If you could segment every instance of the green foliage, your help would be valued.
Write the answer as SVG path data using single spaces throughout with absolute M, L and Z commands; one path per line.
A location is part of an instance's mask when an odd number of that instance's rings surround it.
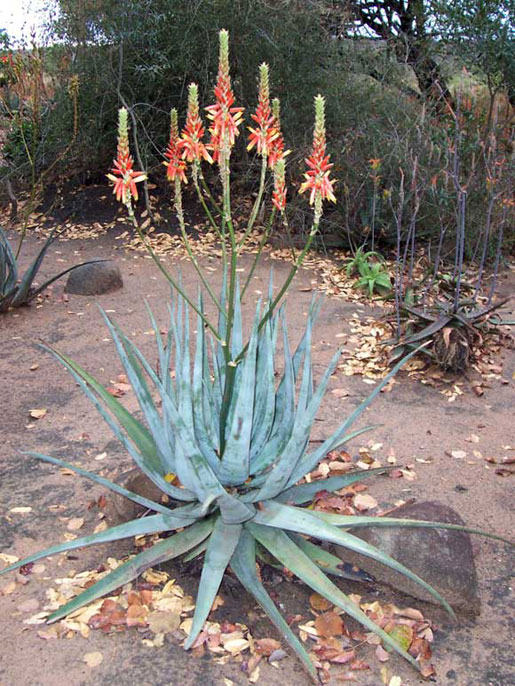
M 451 3 L 436 2 L 436 16 L 438 29 L 442 36 L 454 49 L 454 55 L 459 59 L 474 73 L 486 79 L 489 86 L 493 91 L 504 87 L 508 93 L 511 104 L 515 105 L 515 6 L 512 0 L 459 0 Z
M 146 568 L 186 554 L 205 555 L 192 628 L 184 647 L 191 648 L 209 613 L 226 568 L 230 566 L 244 587 L 252 593 L 316 680 L 316 672 L 306 652 L 281 615 L 256 574 L 256 559 L 267 554 L 284 566 L 379 637 L 416 667 L 418 663 L 375 623 L 328 578 L 327 573 L 345 576 L 330 555 L 303 537 L 332 542 L 372 558 L 418 582 L 453 614 L 445 600 L 428 584 L 386 554 L 348 532 L 363 526 L 408 526 L 462 528 L 453 525 L 370 517 L 330 516 L 299 506 L 310 503 L 322 484 L 318 482 L 296 485 L 329 451 L 372 427 L 350 432 L 350 428 L 401 365 L 402 361 L 325 441 L 313 451 L 308 450 L 310 432 L 328 382 L 340 356 L 337 352 L 316 388 L 312 384 L 311 333 L 319 308 L 313 301 L 303 337 L 292 355 L 283 308 L 277 312 L 259 329 L 260 307 L 258 303 L 246 354 L 237 365 L 230 395 L 224 394 L 224 379 L 234 366 L 243 340 L 240 305 L 237 300 L 231 361 L 226 362 L 224 343 L 207 335 L 201 318 L 197 316 L 195 349 L 191 360 L 189 308 L 181 295 L 172 303 L 169 329 L 164 338 L 150 309 L 149 314 L 154 331 L 159 364 L 157 373 L 131 340 L 104 314 L 106 322 L 145 421 L 139 421 L 90 374 L 62 353 L 53 351 L 86 393 L 140 468 L 168 497 L 167 505 L 148 500 L 100 476 L 49 456 L 31 452 L 35 457 L 68 468 L 148 508 L 155 513 L 86 537 L 53 546 L 8 567 L 2 573 L 44 557 L 86 546 L 144 534 L 163 532 L 169 536 L 132 558 L 53 613 L 48 620 L 54 621 L 137 577 Z M 331 492 L 373 474 L 367 473 L 331 477 L 322 483 Z M 282 338 L 283 368 L 277 387 L 274 381 L 277 364 L 276 344 Z
M 384 259 L 381 254 L 375 251 L 370 251 L 364 252 L 363 246 L 360 246 L 356 252 L 353 258 L 349 260 L 346 269 L 347 277 L 356 271 L 359 275 L 354 287 L 366 289 L 371 298 L 376 290 L 379 294 L 383 295 L 390 291 L 392 287 L 390 276 L 384 267 Z
M 5 132 L 1 150 L 0 179 L 14 183 L 21 188 L 29 188 L 30 200 L 25 209 L 30 213 L 48 185 L 63 173 L 73 159 L 70 153 L 76 136 L 78 123 L 77 100 L 78 83 L 64 63 L 50 73 L 51 61 L 46 55 L 53 53 L 33 44 L 31 49 L 8 53 L 5 69 L 5 80 L 0 89 L 0 125 Z
M 346 274 L 348 277 L 352 274 L 356 272 L 361 276 L 365 274 L 368 266 L 370 258 L 374 258 L 381 262 L 384 260 L 381 254 L 375 251 L 369 251 L 365 252 L 363 246 L 360 246 L 355 253 L 353 257 L 349 259 L 346 268 Z
M 381 264 L 377 263 L 371 264 L 367 262 L 360 271 L 360 277 L 354 287 L 364 289 L 368 291 L 368 294 L 371 298 L 376 290 L 381 295 L 388 293 L 391 289 L 392 285 L 390 277 L 388 273 Z
M 41 285 L 35 286 L 34 282 L 48 249 L 54 240 L 54 232 L 51 233 L 44 243 L 36 257 L 20 279 L 17 256 L 13 252 L 6 234 L 0 226 L 0 313 L 28 304 L 52 283 L 80 265 L 75 265 L 63 271 L 46 281 Z
M 179 105 L 190 81 L 198 83 L 200 101 L 210 101 L 217 67 L 217 29 L 227 28 L 232 36 L 231 70 L 236 97 L 239 103 L 247 107 L 253 106 L 255 94 L 253 75 L 262 61 L 267 61 L 274 76 L 272 87 L 282 100 L 282 121 L 296 143 L 300 142 L 310 117 L 313 93 L 324 90 L 323 78 L 333 46 L 322 38 L 321 9 L 317 3 L 304 3 L 297 0 L 282 0 L 272 4 L 266 0 L 108 0 L 85 4 L 76 0 L 60 0 L 60 15 L 52 30 L 73 57 L 73 67 L 82 82 L 88 84 L 80 93 L 81 128 L 79 138 L 83 164 L 94 171 L 105 166 L 111 155 L 113 122 L 121 104 L 133 110 L 138 124 L 137 132 L 144 167 L 148 169 L 160 161 L 160 151 L 166 146 L 169 109 Z M 152 141 L 146 131 L 152 131 Z

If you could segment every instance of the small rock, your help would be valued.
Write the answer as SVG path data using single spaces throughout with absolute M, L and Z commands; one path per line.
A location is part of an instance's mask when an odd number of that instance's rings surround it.
M 107 498 L 104 510 L 110 525 L 114 525 L 121 524 L 136 518 L 146 511 L 144 507 L 116 493 L 112 493 Z M 145 497 L 157 503 L 161 502 L 163 492 L 142 472 L 138 468 L 133 468 L 121 475 L 117 482 L 126 489 L 141 496 Z
M 110 260 L 96 262 L 82 265 L 75 269 L 69 274 L 65 288 L 65 292 L 80 295 L 98 295 L 114 291 L 123 287 L 123 282 L 120 270 L 116 264 Z
M 459 531 L 437 529 L 415 528 L 373 527 L 365 529 L 355 529 L 353 533 L 386 553 L 425 580 L 446 599 L 456 612 L 471 616 L 480 615 L 480 610 L 475 563 L 469 534 Z M 436 600 L 417 584 L 404 576 L 366 557 L 353 553 L 342 547 L 336 546 L 335 553 L 346 562 L 359 565 L 375 577 L 377 581 L 391 586 L 415 598 L 435 604 Z M 463 521 L 455 510 L 437 502 L 423 502 L 412 504 L 407 504 L 397 509 L 392 517 L 449 523 L 464 525 Z

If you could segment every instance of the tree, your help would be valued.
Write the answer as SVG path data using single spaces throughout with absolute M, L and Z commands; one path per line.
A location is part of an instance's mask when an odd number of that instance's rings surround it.
M 515 0 L 459 0 L 451 3 L 445 2 L 436 3 L 436 11 L 437 29 L 444 40 L 455 48 L 457 52 L 468 68 L 484 77 L 492 95 L 504 88 L 511 103 L 515 108 Z
M 388 49 L 392 51 L 398 61 L 411 67 L 416 77 L 421 94 L 424 98 L 441 103 L 452 102 L 452 97 L 441 72 L 440 66 L 436 58 L 439 46 L 434 32 L 435 20 L 433 2 L 421 0 L 341 0 L 337 3 L 345 12 L 349 21 L 349 34 L 356 36 L 367 36 L 384 41 Z

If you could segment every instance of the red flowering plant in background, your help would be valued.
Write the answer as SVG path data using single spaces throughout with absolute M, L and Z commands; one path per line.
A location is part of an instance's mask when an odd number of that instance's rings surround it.
M 267 63 L 262 63 L 259 68 L 259 79 L 258 102 L 255 113 L 250 116 L 257 126 L 253 127 L 248 127 L 250 132 L 249 141 L 247 148 L 248 151 L 255 147 L 258 154 L 263 157 L 268 157 L 273 147 L 274 141 L 278 138 L 279 134 L 271 108 L 270 104 L 269 89 L 269 69 Z
M 214 162 L 208 151 L 206 146 L 203 141 L 205 130 L 199 111 L 198 92 L 198 88 L 197 84 L 193 83 L 189 85 L 188 94 L 188 106 L 186 123 L 180 137 L 178 145 L 183 160 L 192 165 L 193 172 L 197 172 L 202 161 Z
M 269 168 L 274 169 L 277 161 L 283 161 L 290 151 L 285 150 L 284 138 L 282 134 L 280 120 L 280 102 L 278 98 L 274 98 L 272 101 L 272 109 L 274 126 L 277 134 L 272 141 L 269 151 L 268 162 Z
M 334 195 L 334 181 L 330 177 L 330 171 L 333 166 L 330 162 L 330 157 L 326 152 L 325 109 L 325 102 L 323 96 L 319 95 L 315 98 L 315 124 L 312 150 L 311 155 L 305 160 L 309 170 L 305 173 L 305 180 L 298 192 L 303 193 L 310 190 L 309 203 L 314 206 L 316 226 L 321 218 L 323 200 L 337 201 Z
M 187 165 L 181 154 L 181 150 L 179 136 L 177 109 L 173 108 L 170 114 L 170 134 L 168 146 L 164 155 L 168 162 L 163 163 L 166 167 L 166 171 L 167 179 L 172 182 L 187 183 L 186 170 Z
M 117 200 L 126 206 L 131 217 L 133 217 L 132 200 L 138 201 L 138 193 L 136 184 L 146 179 L 146 174 L 141 171 L 137 171 L 133 169 L 133 159 L 130 153 L 128 137 L 128 122 L 126 109 L 119 109 L 117 157 L 113 162 L 113 166 L 107 177 L 113 184 L 113 191 Z
M 229 33 L 225 30 L 221 30 L 219 36 L 220 42 L 218 75 L 217 82 L 214 89 L 215 103 L 205 108 L 212 125 L 208 128 L 211 136 L 208 148 L 213 152 L 213 160 L 216 162 L 220 160 L 227 161 L 236 138 L 239 134 L 239 127 L 242 122 L 244 108 L 235 106 L 235 97 L 232 89 L 229 65 Z

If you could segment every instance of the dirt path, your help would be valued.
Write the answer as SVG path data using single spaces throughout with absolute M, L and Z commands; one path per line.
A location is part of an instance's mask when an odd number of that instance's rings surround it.
M 151 354 L 152 342 L 143 304 L 145 297 L 165 326 L 168 287 L 148 257 L 125 252 L 119 242 L 106 236 L 98 240 L 61 242 L 52 249 L 42 271 L 46 276 L 76 261 L 96 257 L 114 257 L 123 271 L 124 290 L 98 297 L 63 296 L 63 283 L 56 284 L 43 303 L 0 317 L 0 380 L 2 525 L 0 532 L 0 552 L 24 556 L 62 539 L 67 524 L 60 517 L 85 517 L 84 531 L 92 531 L 99 511 L 86 508 L 103 490 L 19 454 L 19 450 L 38 450 L 113 475 L 127 468 L 131 462 L 70 376 L 36 344 L 41 341 L 56 346 L 88 369 L 107 386 L 122 371 L 95 304 L 106 309 L 143 350 Z M 515 446 L 515 353 L 505 350 L 501 355 L 502 379 L 494 379 L 481 398 L 467 391 L 452 404 L 437 390 L 403 376 L 390 393 L 381 395 L 368 411 L 369 423 L 382 423 L 372 437 L 387 450 L 393 449 L 399 463 L 414 465 L 415 480 L 378 479 L 369 490 L 380 503 L 392 503 L 399 499 L 436 500 L 455 508 L 468 524 L 509 537 L 515 528 L 513 476 L 500 476 L 484 457 L 500 458 L 508 453 L 504 446 Z M 110 683 L 145 686 L 216 685 L 249 683 L 238 664 L 216 665 L 211 658 L 195 659 L 168 641 L 161 649 L 143 646 L 136 629 L 112 636 L 93 631 L 89 637 L 47 642 L 38 637 L 34 627 L 21 623 L 28 613 L 18 608 L 34 597 L 43 605 L 45 591 L 55 577 L 96 567 L 118 548 L 96 548 L 45 563 L 45 571 L 6 595 L 0 594 L 2 645 L 0 649 L 0 686 L 93 686 Z M 504 544 L 474 539 L 482 612 L 476 622 L 452 626 L 432 607 L 423 611 L 440 623 L 433 646 L 438 685 L 447 686 L 509 686 L 515 679 L 511 640 L 513 636 L 513 560 Z M 366 314 L 364 305 L 326 298 L 315 334 L 314 356 L 317 374 L 349 331 L 348 319 L 355 313 Z M 347 397 L 328 394 L 313 438 L 324 436 L 372 389 L 360 376 L 333 376 L 330 389 L 345 389 Z M 302 270 L 290 295 L 287 310 L 293 339 L 298 340 L 310 300 L 313 272 Z M 224 584 L 226 603 L 217 616 L 251 624 L 256 615 L 253 601 L 242 602 L 242 593 Z M 259 684 L 309 684 L 296 662 L 288 657 L 277 669 L 264 665 Z M 300 585 L 282 582 L 275 589 L 288 610 L 309 614 L 306 592 Z M 394 656 L 388 663 L 389 673 L 401 675 L 403 686 L 425 683 L 407 666 Z M 247 306 L 266 288 L 269 264 L 264 263 L 257 272 Z M 379 664 L 371 657 L 372 671 L 357 674 L 361 686 L 380 686 Z M 181 263 L 185 288 L 195 294 L 197 280 L 189 264 Z M 93 670 L 81 662 L 84 653 L 100 650 L 105 659 Z M 216 285 L 221 274 L 217 258 L 205 259 Z M 276 635 L 262 618 L 253 632 L 262 636 Z M 30 419 L 30 409 L 45 408 L 48 414 L 40 420 Z M 278 284 L 288 267 L 278 262 L 274 266 Z M 463 460 L 448 456 L 456 449 L 468 453 Z M 8 513 L 15 507 L 32 507 L 31 513 Z M 342 587 L 351 593 L 360 590 L 350 581 Z M 35 250 L 36 242 L 27 242 L 25 257 Z M 395 603 L 421 605 L 395 595 Z M 134 398 L 127 394 L 127 405 L 135 410 Z M 12 580 L 1 578 L 0 591 Z M 354 454 L 361 443 L 355 443 L 348 451 Z

